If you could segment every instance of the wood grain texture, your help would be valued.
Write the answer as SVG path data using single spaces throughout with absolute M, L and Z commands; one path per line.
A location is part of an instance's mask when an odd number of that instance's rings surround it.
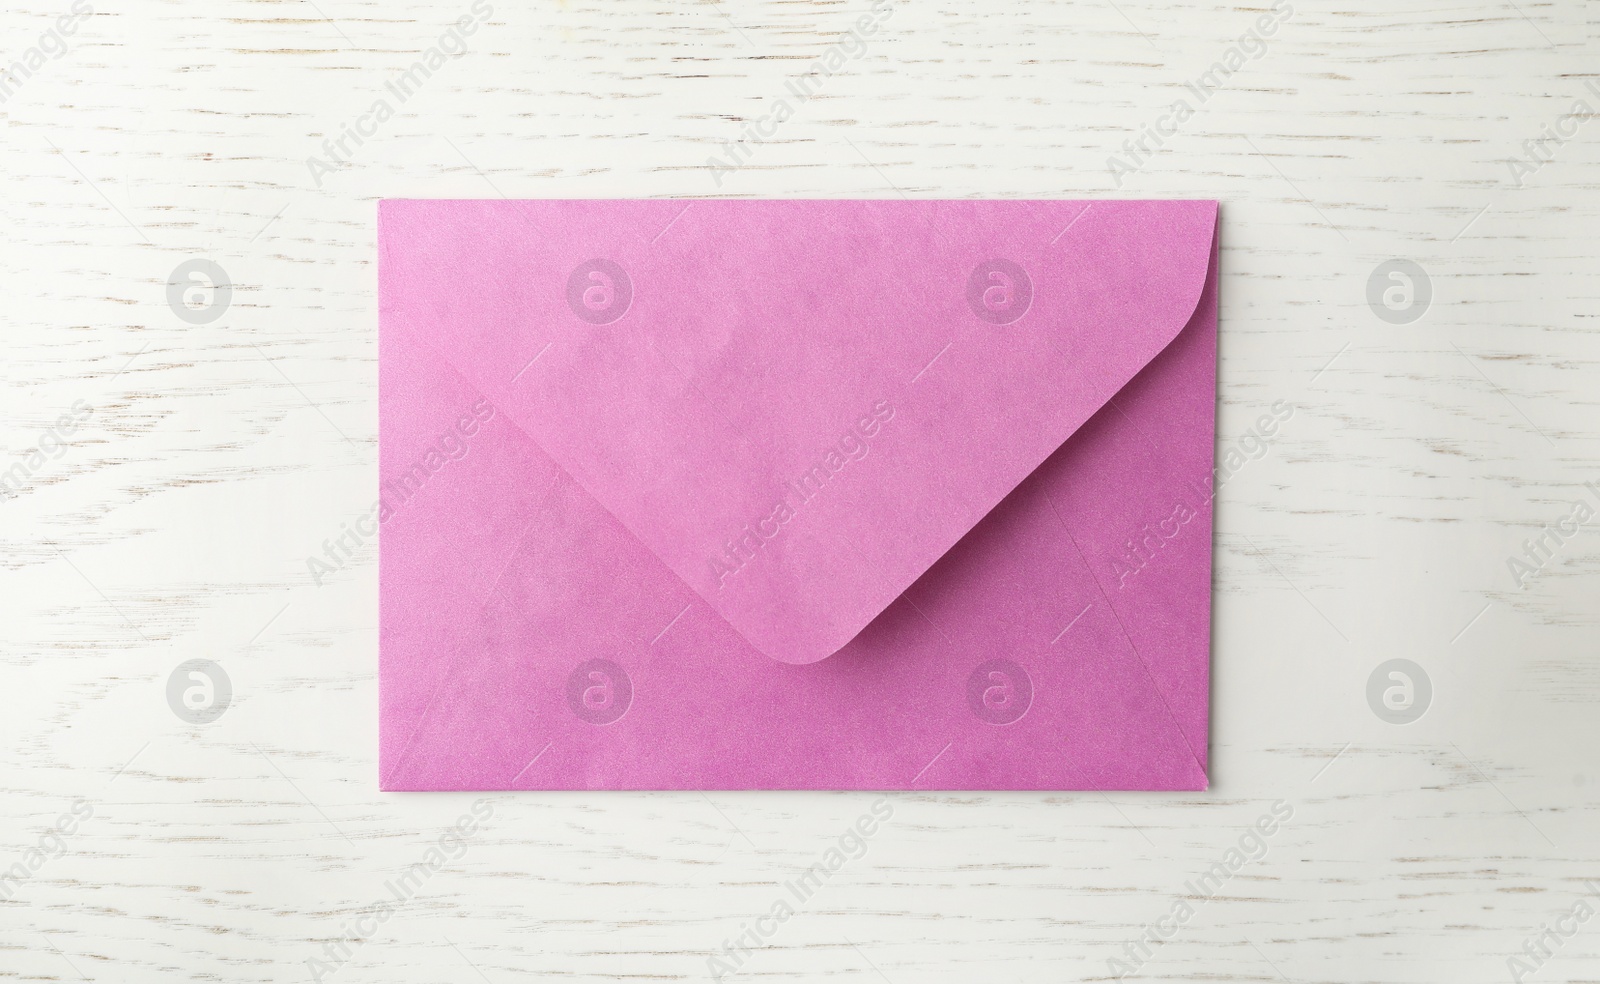
M 862 0 L 495 2 L 485 24 L 319 185 L 306 161 L 358 120 L 471 4 L 329 0 L 97 0 L 57 58 L 45 36 L 70 4 L 24 0 L 0 14 L 4 59 L 44 58 L 1 105 L 5 469 L 28 462 L 55 421 L 82 400 L 87 419 L 0 503 L 4 648 L 0 650 L 0 869 L 48 855 L 0 900 L 0 981 L 293 981 L 470 807 L 473 796 L 376 793 L 376 548 L 317 587 L 304 560 L 370 504 L 376 473 L 375 200 L 388 196 L 1216 197 L 1224 203 L 1219 448 L 1279 399 L 1296 408 L 1268 454 L 1238 470 L 1217 502 L 1213 784 L 1206 795 L 902 795 L 870 844 L 739 968 L 749 980 L 1064 981 L 1107 979 L 1111 959 L 1185 899 L 1194 915 L 1138 969 L 1138 980 L 1511 981 L 1507 960 L 1600 881 L 1599 540 L 1591 522 L 1520 589 L 1505 562 L 1600 480 L 1600 122 L 1585 121 L 1519 181 L 1510 164 L 1592 91 L 1598 6 L 1575 1 L 1294 4 L 1282 26 L 1119 186 L 1107 164 L 1248 33 L 1264 8 L 1097 0 L 895 0 L 881 31 L 721 182 L 708 166 L 871 6 Z M 866 809 L 871 795 L 496 795 L 483 827 L 326 980 L 361 982 L 692 980 Z M 1399 656 L 1423 665 L 1435 689 L 1428 714 L 1406 727 L 1379 721 L 1364 693 L 1374 667 Z M 194 657 L 226 667 L 234 702 L 212 725 L 184 724 L 167 706 L 168 675 Z M 1434 300 L 1415 324 L 1389 325 L 1368 309 L 1368 276 L 1393 256 L 1426 269 Z M 235 286 L 223 317 L 191 325 L 167 305 L 172 271 L 191 258 L 219 263 Z M 1187 889 L 1278 799 L 1294 814 L 1212 898 Z M 1586 923 L 1528 981 L 1600 981 L 1600 919 Z M 46 832 L 81 799 L 92 812 L 60 846 Z

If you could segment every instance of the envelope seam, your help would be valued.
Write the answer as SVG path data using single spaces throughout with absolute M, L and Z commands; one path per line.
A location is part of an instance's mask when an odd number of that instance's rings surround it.
M 1088 572 L 1098 592 L 1111 612 L 1120 632 L 1139 662 L 1154 692 L 1160 700 L 1170 722 L 1187 749 L 1201 777 L 1209 783 L 1209 776 L 1206 769 L 1201 763 L 1187 734 L 1177 718 L 1163 689 L 1130 636 L 1115 606 L 1111 601 L 1093 568 L 1089 563 L 1057 508 L 1052 496 L 1046 491 L 1045 498 L 1053 514 L 1067 536 L 1084 569 Z
M 459 642 L 453 646 L 450 664 L 430 693 L 428 701 L 415 723 L 397 761 L 388 774 L 380 777 L 381 782 L 385 783 L 397 777 L 409 760 L 410 755 L 415 747 L 427 718 L 437 703 L 439 696 L 446 687 L 466 648 L 467 643 Z M 519 539 L 516 549 L 510 555 L 487 593 L 479 610 L 471 623 L 474 630 L 485 620 L 503 579 L 521 555 L 534 531 L 530 526 Z

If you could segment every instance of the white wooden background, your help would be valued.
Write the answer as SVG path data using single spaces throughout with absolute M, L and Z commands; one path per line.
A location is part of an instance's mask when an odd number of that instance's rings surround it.
M 1252 27 L 1261 8 L 1124 0 L 896 0 L 882 34 L 719 188 L 704 163 L 867 10 L 869 0 L 495 0 L 487 25 L 318 189 L 305 164 L 470 7 L 447 0 L 93 0 L 93 15 L 0 106 L 4 469 L 23 461 L 77 400 L 92 409 L 81 429 L 1 504 L 0 867 L 46 857 L 0 904 L 0 981 L 311 981 L 309 964 L 467 809 L 474 796 L 376 792 L 376 551 L 316 588 L 304 560 L 371 503 L 377 465 L 374 203 L 381 197 L 742 196 L 1215 197 L 1225 201 L 1219 445 L 1280 399 L 1297 408 L 1270 453 L 1245 467 L 1221 493 L 1216 550 L 1213 790 L 1199 795 L 902 795 L 871 845 L 740 969 L 749 980 L 1064 982 L 1095 979 L 1279 798 L 1295 815 L 1253 861 L 1142 966 L 1138 980 L 1509 982 L 1508 958 L 1600 881 L 1600 542 L 1592 522 L 1519 591 L 1505 561 L 1600 479 L 1600 122 L 1588 121 L 1519 187 L 1507 162 L 1567 113 L 1599 66 L 1600 5 L 1573 0 L 1298 0 L 1282 29 L 1119 189 L 1105 162 Z M 327 980 L 362 982 L 709 980 L 708 959 L 862 813 L 871 794 L 495 795 L 484 829 Z M 1413 325 L 1387 325 L 1366 304 L 1368 274 L 1392 256 L 1421 263 L 1435 289 L 1431 309 Z M 1364 694 L 1373 667 L 1399 656 L 1423 665 L 1435 689 L 1427 715 L 1405 727 L 1379 721 Z M 232 678 L 233 704 L 209 726 L 181 722 L 164 696 L 169 673 L 193 657 L 218 661 Z M 221 319 L 190 325 L 167 306 L 168 277 L 195 257 L 219 263 L 235 287 Z M 0 53 L 21 60 L 69 7 L 67 0 L 14 0 L 0 16 Z M 1600 980 L 1600 920 L 1588 921 L 1528 981 Z M 81 798 L 94 812 L 61 846 L 44 834 Z

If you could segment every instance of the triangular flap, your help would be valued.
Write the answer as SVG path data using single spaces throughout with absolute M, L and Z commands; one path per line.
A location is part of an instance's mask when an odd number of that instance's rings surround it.
M 855 636 L 1170 342 L 1189 320 L 1204 287 L 1216 220 L 1215 202 L 717 201 L 383 202 L 381 210 L 386 315 L 425 332 L 458 370 L 759 650 L 786 663 L 825 659 Z

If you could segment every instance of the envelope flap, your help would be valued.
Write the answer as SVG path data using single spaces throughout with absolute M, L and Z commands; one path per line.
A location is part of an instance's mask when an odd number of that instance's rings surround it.
M 425 330 L 455 367 L 760 651 L 787 663 L 825 659 L 855 636 L 1170 342 L 1189 320 L 1204 287 L 1216 220 L 1215 202 L 717 201 L 382 202 L 381 231 L 386 271 L 385 317 Z

